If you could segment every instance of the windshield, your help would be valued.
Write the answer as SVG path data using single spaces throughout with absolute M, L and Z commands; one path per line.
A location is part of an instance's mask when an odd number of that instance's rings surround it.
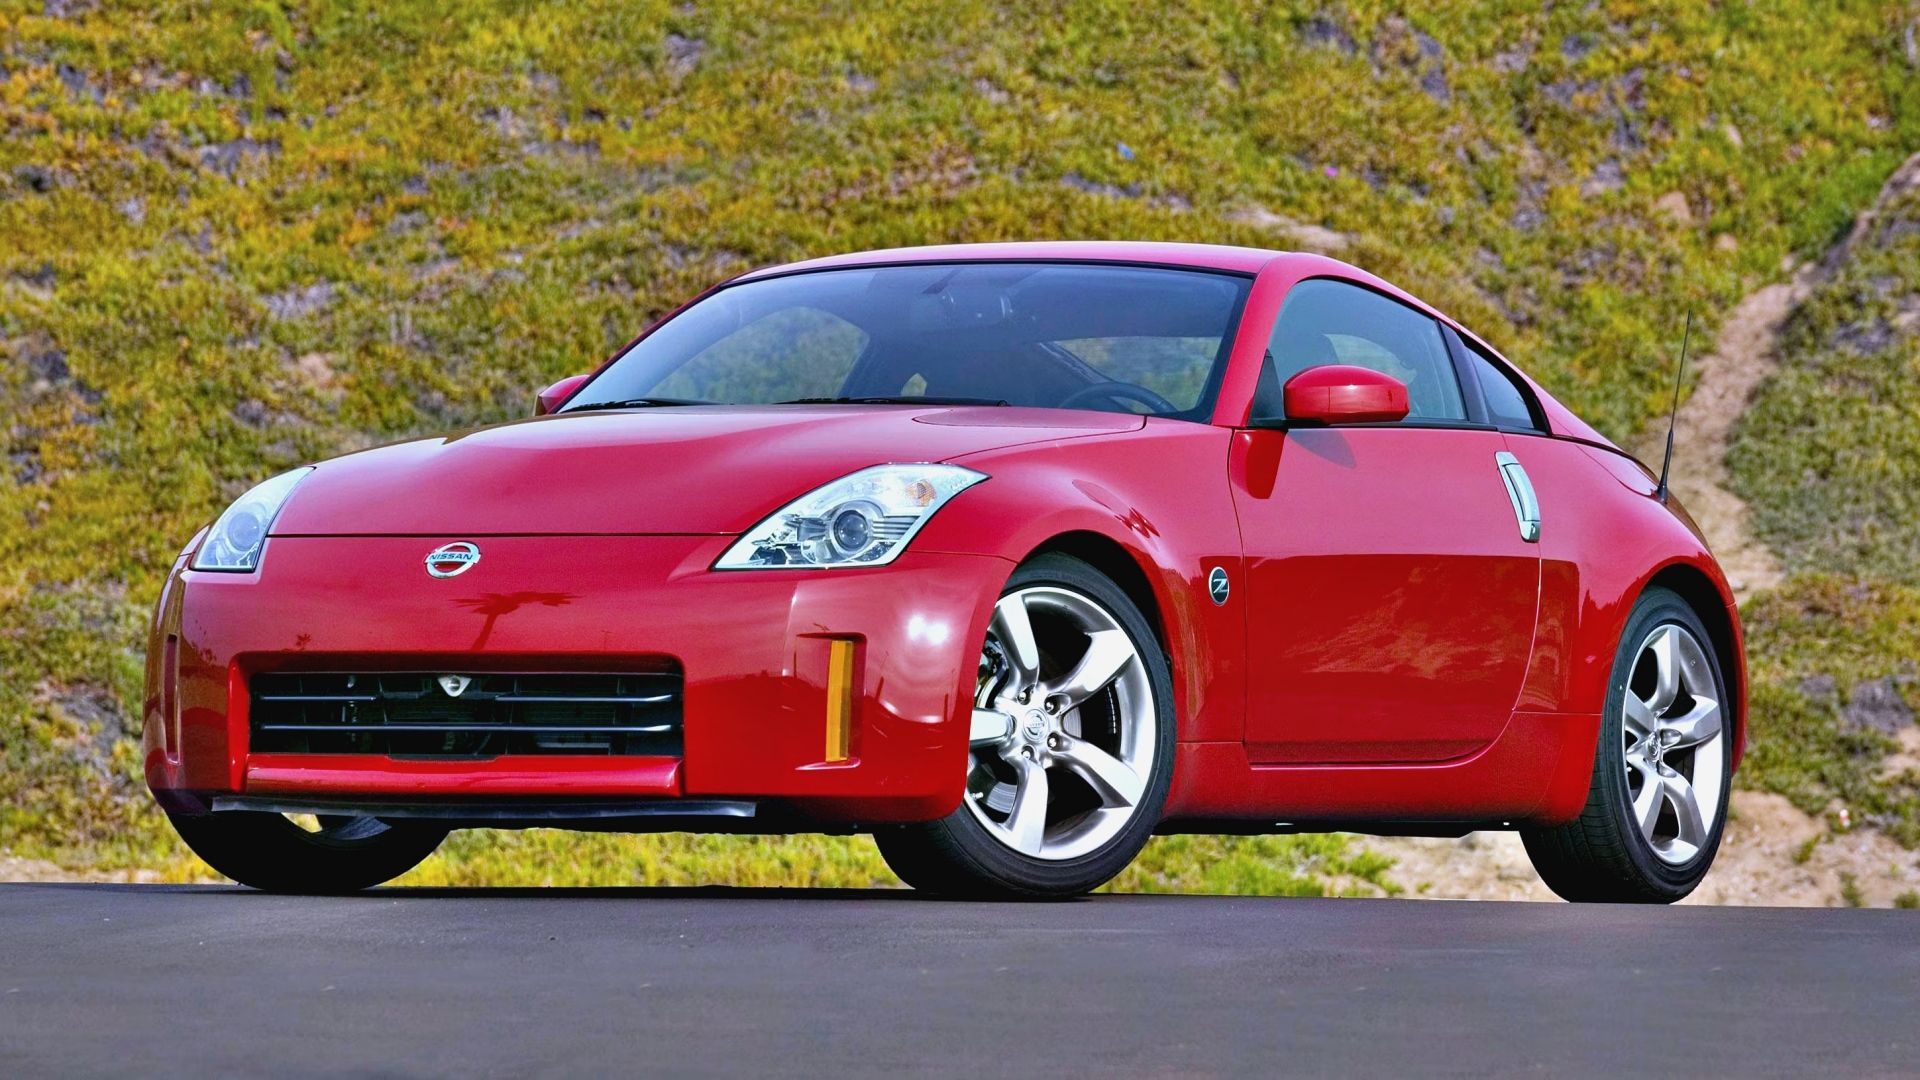
M 970 402 L 1117 411 L 1205 420 L 1251 279 L 1239 275 L 1133 266 L 1031 263 L 988 263 L 887 266 L 803 273 L 730 285 L 681 313 L 632 346 L 568 402 L 565 411 L 633 404 L 772 404 L 827 401 Z

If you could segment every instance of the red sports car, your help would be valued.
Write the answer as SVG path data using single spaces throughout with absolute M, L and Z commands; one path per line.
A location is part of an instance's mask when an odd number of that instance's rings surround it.
M 1327 257 L 1228 247 L 1133 242 L 942 246 L 835 257 L 756 271 L 719 285 L 662 321 L 598 369 L 541 393 L 535 419 L 352 454 L 265 480 L 192 541 L 169 575 L 152 625 L 144 732 L 147 781 L 187 843 L 221 873 L 263 890 L 346 891 L 399 876 L 458 827 L 873 833 L 889 865 L 915 887 L 968 895 L 1059 896 L 1088 892 L 1119 872 L 1154 832 L 1340 830 L 1416 835 L 1517 828 L 1546 883 L 1567 899 L 1673 901 L 1695 887 L 1716 853 L 1744 730 L 1742 634 L 1728 586 L 1696 527 L 1648 473 L 1459 324 L 1378 278 Z

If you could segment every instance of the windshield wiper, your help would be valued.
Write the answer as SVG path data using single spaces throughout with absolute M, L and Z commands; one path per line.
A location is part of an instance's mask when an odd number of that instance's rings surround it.
M 627 408 L 669 407 L 675 406 L 717 405 L 726 403 L 700 399 L 660 397 L 640 397 L 584 404 L 567 408 L 563 412 L 573 412 Z
M 810 397 L 781 401 L 774 404 L 892 404 L 948 406 L 986 406 L 1001 407 L 1010 405 L 1007 400 L 984 398 L 900 395 L 896 396 L 856 396 Z

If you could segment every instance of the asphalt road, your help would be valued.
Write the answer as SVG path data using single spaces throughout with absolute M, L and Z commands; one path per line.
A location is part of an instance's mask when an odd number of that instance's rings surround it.
M 1366 1074 L 1859 1075 L 1920 1073 L 1920 914 L 1901 911 L 1589 907 L 1536 904 L 1110 896 L 1066 904 L 960 904 L 892 892 L 717 890 L 390 890 L 342 899 L 283 898 L 212 887 L 0 884 L 0 1075 L 461 1074 L 503 1075 L 927 1073 L 965 1075 Z

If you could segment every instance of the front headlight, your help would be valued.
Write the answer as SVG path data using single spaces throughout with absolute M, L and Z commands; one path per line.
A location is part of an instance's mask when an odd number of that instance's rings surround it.
M 233 503 L 213 524 L 191 563 L 193 570 L 224 572 L 250 572 L 257 569 L 268 530 L 298 482 L 312 467 L 304 467 L 271 478 L 254 487 Z
M 883 565 L 895 559 L 926 521 L 950 498 L 988 476 L 959 466 L 932 464 L 897 464 L 872 467 L 842 478 L 802 496 L 745 533 L 715 564 L 715 570 L 790 568 L 821 568 Z

